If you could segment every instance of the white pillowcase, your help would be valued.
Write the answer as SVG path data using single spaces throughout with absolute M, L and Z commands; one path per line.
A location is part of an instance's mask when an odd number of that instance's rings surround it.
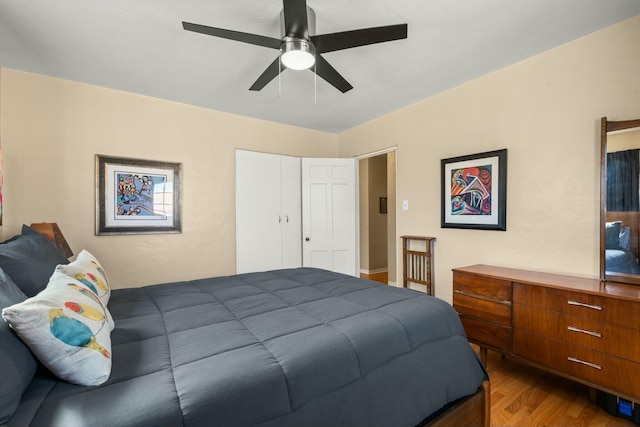
M 110 332 L 112 327 L 109 323 L 110 316 L 106 308 L 95 295 L 88 291 L 81 282 L 57 270 L 51 277 L 46 288 L 37 295 L 22 302 L 2 309 L 2 316 L 29 347 L 39 360 L 59 378 L 74 384 L 89 386 L 102 384 L 109 378 L 111 371 L 111 349 Z
M 75 260 L 68 264 L 57 265 L 56 270 L 61 272 L 80 281 L 89 289 L 100 298 L 105 307 L 108 303 L 111 292 L 107 274 L 97 259 L 91 253 L 86 250 L 82 250 L 77 256 Z

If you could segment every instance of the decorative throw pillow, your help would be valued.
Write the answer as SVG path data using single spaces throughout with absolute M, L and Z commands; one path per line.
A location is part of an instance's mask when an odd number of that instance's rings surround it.
M 12 417 L 20 402 L 23 393 L 31 381 L 36 371 L 37 361 L 29 349 L 11 329 L 6 322 L 0 321 L 0 425 L 4 425 Z M 0 309 L 22 302 L 27 298 L 24 294 L 0 268 Z
M 60 265 L 55 269 L 83 283 L 89 289 L 100 298 L 105 307 L 109 300 L 111 291 L 107 275 L 101 264 L 91 253 L 86 250 L 82 250 L 78 255 L 74 261 L 66 265 Z
M 23 225 L 22 234 L 0 244 L 0 266 L 11 278 L 27 297 L 33 296 L 45 288 L 51 275 L 58 264 L 68 264 L 68 259 L 45 237 L 28 226 Z
M 606 230 L 605 241 L 606 249 L 620 249 L 620 235 L 621 221 L 616 221 L 614 222 L 607 222 L 605 225 L 605 232 Z
M 39 360 L 59 378 L 74 384 L 89 386 L 102 384 L 109 378 L 111 370 L 111 352 L 110 329 L 107 318 L 106 309 L 95 295 L 90 292 L 78 281 L 56 270 L 46 288 L 36 296 L 2 310 L 2 316 L 29 347 Z
M 619 244 L 622 249 L 625 249 L 630 250 L 631 236 L 631 231 L 630 226 L 625 226 L 627 227 L 621 227 L 619 237 Z

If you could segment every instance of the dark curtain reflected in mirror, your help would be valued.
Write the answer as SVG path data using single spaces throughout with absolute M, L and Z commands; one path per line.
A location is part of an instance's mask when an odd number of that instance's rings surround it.
M 639 187 L 640 165 L 640 149 L 632 149 L 623 151 L 607 153 L 607 211 L 638 211 L 640 207 Z

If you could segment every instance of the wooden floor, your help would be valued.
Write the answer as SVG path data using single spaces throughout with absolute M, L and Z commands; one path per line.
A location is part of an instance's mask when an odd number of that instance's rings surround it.
M 487 365 L 491 383 L 491 427 L 508 426 L 611 426 L 632 427 L 637 425 L 626 419 L 610 415 L 589 400 L 589 390 L 586 386 L 540 370 L 513 359 L 502 359 L 498 353 L 489 350 Z
M 388 284 L 388 272 L 381 272 L 383 273 L 378 273 L 369 275 L 362 273 L 360 275 L 361 278 L 369 279 L 370 280 L 377 281 L 381 283 Z

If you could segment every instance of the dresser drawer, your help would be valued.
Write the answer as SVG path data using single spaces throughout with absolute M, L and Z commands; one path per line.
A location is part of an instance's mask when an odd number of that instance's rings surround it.
M 554 312 L 534 307 L 515 304 L 513 312 L 513 327 L 519 330 L 524 330 L 565 342 L 603 352 L 631 360 L 640 360 L 640 332 L 634 329 Z
M 453 296 L 453 305 L 455 310 L 460 314 L 478 318 L 491 322 L 506 326 L 511 326 L 511 304 L 507 302 L 496 302 L 485 297 L 464 293 L 465 291 L 455 290 Z
M 505 353 L 510 353 L 511 335 L 511 327 L 499 325 L 473 318 L 463 315 L 459 315 L 468 338 L 472 342 L 479 345 L 492 348 Z
M 472 294 L 486 297 L 498 301 L 512 301 L 511 281 L 486 277 L 472 274 L 469 274 L 453 271 L 453 286 L 454 292 L 457 290 L 468 294 Z
M 640 312 L 638 303 L 621 299 L 541 286 L 535 286 L 519 283 L 514 283 L 513 297 L 515 303 L 537 307 L 587 319 L 620 325 L 632 328 L 640 328 Z
M 552 369 L 627 395 L 636 399 L 640 399 L 640 364 L 571 344 L 547 338 L 543 336 L 519 330 L 514 330 L 513 354 Z

